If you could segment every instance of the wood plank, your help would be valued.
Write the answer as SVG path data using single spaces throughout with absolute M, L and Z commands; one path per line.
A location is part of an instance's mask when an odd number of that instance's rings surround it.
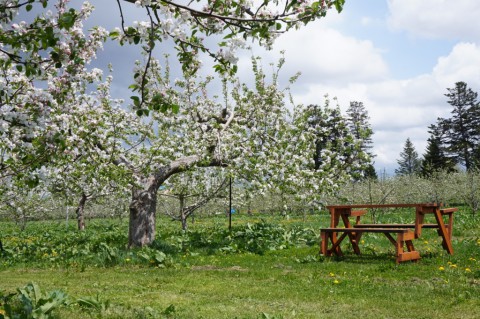
M 451 214 L 449 213 L 457 212 L 458 210 L 458 208 L 453 207 L 451 208 L 444 208 L 440 209 L 440 213 L 443 214 Z
M 351 211 L 350 216 L 355 217 L 362 216 L 366 214 L 367 214 L 367 210 L 353 210 L 355 211 Z
M 453 249 L 452 244 L 450 239 L 451 237 L 448 232 L 448 230 L 444 223 L 442 216 L 439 209 L 437 209 L 434 214 L 436 220 L 439 226 L 439 230 L 438 228 L 439 233 L 443 240 L 442 244 L 445 250 L 451 255 L 453 255 Z
M 408 233 L 412 231 L 410 229 L 400 228 L 362 228 L 356 227 L 354 228 L 320 228 L 321 232 L 336 233 L 358 233 L 362 232 L 383 233 Z
M 415 239 L 415 233 L 412 231 L 411 231 L 407 233 L 402 233 L 398 234 L 399 241 L 400 240 L 404 241 L 411 240 Z
M 411 260 L 418 260 L 421 258 L 419 252 L 417 251 L 413 251 L 409 252 L 404 252 L 398 256 L 396 262 L 398 263 Z
M 328 247 L 328 243 L 329 237 L 327 232 L 321 232 L 321 236 L 320 253 L 323 254 L 325 256 L 327 255 Z
M 439 207 L 439 204 L 431 203 L 405 203 L 401 204 L 355 204 L 347 205 L 349 204 L 341 205 L 329 205 L 325 207 L 331 211 L 331 209 L 345 209 L 366 208 L 398 208 L 419 207 Z
M 357 224 L 352 227 L 356 228 L 415 228 L 416 224 Z M 425 228 L 439 228 L 438 224 L 423 224 L 422 227 Z

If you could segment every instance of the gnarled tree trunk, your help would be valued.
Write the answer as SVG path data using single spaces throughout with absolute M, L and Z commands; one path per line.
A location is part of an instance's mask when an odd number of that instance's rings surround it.
M 155 240 L 156 220 L 156 213 L 157 193 L 158 187 L 155 178 L 151 177 L 144 182 L 144 187 L 140 189 L 136 188 L 132 189 L 132 200 L 129 207 L 130 214 L 129 229 L 129 248 L 134 247 L 142 247 L 150 244 Z
M 130 214 L 129 227 L 129 248 L 134 247 L 142 247 L 150 244 L 155 240 L 156 218 L 156 213 L 157 193 L 159 188 L 170 176 L 187 170 L 198 163 L 202 158 L 197 155 L 189 156 L 173 161 L 168 165 L 163 166 L 150 176 L 143 178 L 140 182 L 141 187 L 134 187 L 132 191 L 132 200 L 129 207 Z M 214 159 L 203 164 L 203 166 L 220 166 L 224 164 L 220 161 Z

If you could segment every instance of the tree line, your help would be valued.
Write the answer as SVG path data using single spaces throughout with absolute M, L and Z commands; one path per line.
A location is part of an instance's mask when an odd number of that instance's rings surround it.
M 453 172 L 464 169 L 468 172 L 480 169 L 480 103 L 478 100 L 478 93 L 474 91 L 464 82 L 457 82 L 453 88 L 448 88 L 448 93 L 444 94 L 448 98 L 447 102 L 452 106 L 451 116 L 448 118 L 438 118 L 436 123 L 429 125 L 429 136 L 425 154 L 420 158 L 413 144 L 408 137 L 405 143 L 403 150 L 400 154 L 400 158 L 397 162 L 399 166 L 395 171 L 397 175 L 420 175 L 425 177 L 429 177 L 439 172 Z

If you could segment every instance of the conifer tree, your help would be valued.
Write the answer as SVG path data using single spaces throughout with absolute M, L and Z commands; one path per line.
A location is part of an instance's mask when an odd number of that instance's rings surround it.
M 448 103 L 454 107 L 452 111 L 452 117 L 448 119 L 438 118 L 438 124 L 444 136 L 443 141 L 447 153 L 458 163 L 463 164 L 468 171 L 474 168 L 478 160 L 480 136 L 480 104 L 477 99 L 478 94 L 468 87 L 465 82 L 457 82 L 454 88 L 447 89 L 449 93 L 444 95 L 449 98 Z
M 372 159 L 374 156 L 371 151 L 373 142 L 372 139 L 373 131 L 369 122 L 369 117 L 368 112 L 364 106 L 363 102 L 355 101 L 351 101 L 349 107 L 346 112 L 348 117 L 346 118 L 350 131 L 357 141 L 358 141 L 361 153 L 368 156 L 362 160 L 362 164 L 358 170 L 354 174 L 355 178 L 363 177 L 366 178 L 376 178 L 375 170 L 373 166 Z
M 429 131 L 431 135 L 428 139 L 428 143 L 425 155 L 423 160 L 421 170 L 423 176 L 428 177 L 437 172 L 442 171 L 451 172 L 455 171 L 455 164 L 454 160 L 446 156 L 444 149 L 442 145 L 442 136 L 438 126 L 431 125 Z
M 409 138 L 407 138 L 403 150 L 400 154 L 401 158 L 397 161 L 399 168 L 395 170 L 395 174 L 402 176 L 408 176 L 418 174 L 420 173 L 421 165 L 421 161 L 418 157 L 418 154 L 415 149 L 413 144 Z

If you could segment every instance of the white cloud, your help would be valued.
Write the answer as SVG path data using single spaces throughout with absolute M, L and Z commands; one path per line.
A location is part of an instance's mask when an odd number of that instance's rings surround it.
M 393 28 L 399 30 L 405 30 L 414 35 L 424 37 L 432 38 L 459 39 L 467 41 L 478 41 L 480 38 L 480 25 L 477 20 L 480 15 L 480 1 L 470 0 L 457 0 L 453 1 L 449 0 L 388 0 L 389 12 L 389 25 Z
M 287 66 L 289 73 L 302 72 L 302 80 L 311 83 L 333 84 L 344 85 L 354 82 L 363 82 L 383 79 L 388 76 L 388 68 L 381 55 L 371 41 L 361 40 L 346 36 L 335 30 L 322 26 L 320 20 L 319 23 L 312 24 L 300 30 L 287 33 L 278 39 L 275 45 L 275 51 L 285 50 L 286 54 Z
M 445 57 L 440 57 L 437 64 L 434 69 L 433 72 L 434 77 L 437 78 L 440 83 L 449 87 L 453 87 L 455 82 L 463 81 L 472 86 L 479 88 L 480 86 L 480 46 L 473 43 L 459 43 L 454 47 L 449 55 Z

